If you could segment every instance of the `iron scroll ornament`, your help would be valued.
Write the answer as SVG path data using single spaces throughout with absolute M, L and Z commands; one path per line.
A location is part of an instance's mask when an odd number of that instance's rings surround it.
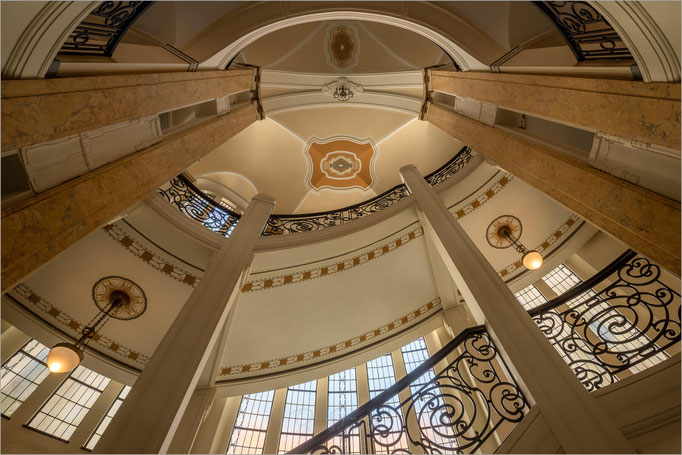
M 264 236 L 283 235 L 313 231 L 343 224 L 376 213 L 393 205 L 409 195 L 407 187 L 402 183 L 373 198 L 361 203 L 333 211 L 295 215 L 282 215 L 274 214 L 270 216 L 262 234 Z M 167 188 L 161 188 L 157 191 L 171 204 L 188 217 L 200 223 L 207 228 L 226 237 L 230 235 L 239 219 L 239 215 L 222 206 L 214 201 L 195 186 L 182 174 L 171 180 Z M 446 181 L 462 169 L 472 159 L 471 150 L 464 146 L 452 159 L 435 171 L 425 177 L 428 183 L 435 186 Z
M 680 341 L 680 294 L 661 280 L 662 273 L 660 267 L 630 249 L 596 275 L 566 292 L 559 297 L 529 311 L 533 320 L 563 358 L 588 391 L 594 391 L 618 381 L 620 373 L 644 362 L 661 361 L 668 357 L 664 350 Z M 603 290 L 596 292 L 592 289 L 600 284 L 610 282 Z
M 587 2 L 581 1 L 534 1 L 533 3 L 551 20 L 573 52 L 578 61 L 608 58 L 632 58 L 631 53 L 616 31 L 594 7 Z
M 407 439 L 425 453 L 472 453 L 479 449 L 502 424 L 520 422 L 529 408 L 527 401 L 508 371 L 503 360 L 483 326 L 477 326 L 465 330 L 418 367 L 379 395 L 309 440 L 293 449 L 288 453 L 351 453 L 347 435 L 357 429 L 366 447 L 366 453 L 411 453 L 400 441 Z M 459 354 L 447 366 L 427 381 L 422 380 L 436 364 L 454 352 Z M 387 403 L 401 391 L 409 387 L 412 392 L 408 398 L 395 405 Z M 405 423 L 415 414 L 418 424 L 416 430 Z
M 184 175 L 179 175 L 171 180 L 168 188 L 158 190 L 161 195 L 172 205 L 185 215 L 190 218 L 197 221 L 207 228 L 221 235 L 227 237 L 231 234 L 240 218 L 240 215 L 217 203 L 196 187 Z
M 137 19 L 155 2 L 151 1 L 104 1 L 99 4 L 71 33 L 59 51 L 59 55 L 87 55 L 111 57 L 124 35 Z

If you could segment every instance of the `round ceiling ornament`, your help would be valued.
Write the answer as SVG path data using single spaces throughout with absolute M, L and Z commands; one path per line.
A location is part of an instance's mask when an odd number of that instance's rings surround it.
M 517 217 L 510 215 L 502 215 L 492 221 L 486 230 L 486 238 L 488 242 L 493 248 L 504 249 L 511 247 L 512 245 L 507 239 L 502 236 L 500 230 L 506 227 L 512 238 L 516 241 L 518 241 L 522 233 L 522 226 L 521 222 Z
M 115 292 L 121 292 L 127 295 L 130 302 L 117 308 L 111 313 L 111 317 L 120 320 L 129 320 L 137 318 L 143 314 L 147 308 L 147 299 L 143 290 L 135 283 L 131 280 L 120 276 L 108 276 L 102 278 L 95 283 L 92 290 L 93 299 L 95 303 L 100 310 L 105 311 L 109 307 L 111 294 Z

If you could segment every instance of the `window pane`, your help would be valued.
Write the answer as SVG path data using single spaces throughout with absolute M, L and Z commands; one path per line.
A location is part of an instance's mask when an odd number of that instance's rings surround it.
M 546 298 L 542 295 L 534 285 L 530 285 L 516 293 L 515 294 L 516 299 L 521 303 L 524 309 L 530 310 L 538 306 L 547 302 Z
M 60 439 L 67 441 L 85 416 L 96 399 L 111 380 L 79 365 L 60 386 L 32 419 L 28 422 L 27 427 L 42 431 Z M 95 384 L 95 387 L 89 384 Z
M 86 443 L 83 447 L 84 449 L 92 451 L 109 424 L 113 416 L 115 415 L 123 401 L 132 387 L 126 385 L 119 393 L 106 414 L 100 422 Z
M 228 447 L 227 453 L 263 453 L 266 433 L 274 397 L 274 391 L 269 391 L 265 392 L 257 393 L 242 396 L 239 409 Z
M 287 391 L 282 428 L 279 444 L 278 452 L 283 453 L 288 452 L 309 439 L 313 436 L 314 428 L 316 391 L 317 381 L 310 381 L 298 385 L 289 387 Z
M 451 449 L 456 451 L 457 447 L 456 439 L 453 438 L 455 433 L 452 427 L 445 425 L 433 425 L 431 419 L 431 414 L 430 409 L 441 409 L 446 405 L 442 397 L 433 398 L 432 394 L 440 394 L 438 387 L 434 389 L 430 389 L 428 396 L 428 403 L 422 398 L 414 399 L 414 405 L 416 413 L 419 417 L 418 421 L 421 431 L 428 439 L 438 445 L 438 450 Z M 419 338 L 401 349 L 406 370 L 408 374 L 415 370 L 416 368 L 429 358 L 429 354 L 425 342 L 423 338 Z M 436 378 L 433 369 L 429 369 L 412 383 L 410 387 L 413 398 L 425 384 L 429 383 Z M 424 407 L 428 404 L 428 408 Z
M 564 304 L 570 308 L 575 308 L 580 305 L 579 310 L 585 320 L 590 321 L 589 330 L 594 334 L 607 343 L 607 350 L 612 353 L 621 352 L 625 353 L 634 352 L 649 343 L 649 339 L 635 328 L 625 331 L 613 332 L 609 323 L 603 323 L 605 318 L 613 317 L 615 309 L 611 307 L 609 303 L 601 299 L 594 290 L 589 289 Z M 560 295 L 583 282 L 567 265 L 561 264 L 542 278 L 553 291 Z M 583 351 L 583 349 L 574 349 L 570 352 L 555 344 L 555 348 L 568 364 L 581 360 L 594 361 L 594 355 Z M 660 352 L 629 368 L 630 372 L 637 373 L 657 364 L 669 357 L 665 352 Z M 569 339 L 581 335 L 572 333 L 569 324 L 566 324 L 561 333 L 556 339 Z M 588 304 L 579 305 L 591 299 Z M 588 352 L 592 349 L 585 348 Z
M 390 418 L 382 417 L 380 423 L 375 420 L 372 421 L 380 431 L 373 432 L 373 453 L 388 454 L 398 450 L 399 453 L 407 453 L 409 449 L 406 435 L 402 430 L 402 425 L 403 417 L 400 405 L 399 397 L 397 395 L 390 398 L 385 404 L 393 409 L 390 413 Z M 370 399 L 373 399 L 394 384 L 396 381 L 391 355 L 389 354 L 377 358 L 367 363 L 367 371 Z M 382 408 L 383 412 L 387 412 L 387 408 Z M 384 427 L 377 427 L 382 424 Z
M 328 409 L 328 418 L 327 427 L 332 425 L 352 412 L 358 407 L 357 395 L 356 376 L 355 367 L 329 376 Z M 360 446 L 359 431 L 357 427 L 352 427 L 348 430 L 344 431 L 344 435 L 333 438 L 327 443 L 327 447 L 335 446 L 339 447 L 341 453 L 360 454 Z
M 3 416 L 10 417 L 13 413 L 30 395 L 45 378 L 49 373 L 45 361 L 50 349 L 32 339 L 4 363 L 1 370 L 2 382 L 1 392 L 2 400 L 1 408 Z

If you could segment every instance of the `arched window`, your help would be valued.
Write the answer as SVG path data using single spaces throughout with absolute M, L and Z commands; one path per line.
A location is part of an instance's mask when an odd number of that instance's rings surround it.
M 266 435 L 274 397 L 274 391 L 264 392 L 244 395 L 241 400 L 239 409 L 228 447 L 227 453 L 263 453 Z
M 384 454 L 394 453 L 396 450 L 407 453 L 409 449 L 406 434 L 402 429 L 401 423 L 404 419 L 400 405 L 400 398 L 396 395 L 388 400 L 384 405 L 391 407 L 395 413 L 391 412 L 390 419 L 382 418 L 382 423 L 387 426 L 385 422 L 391 423 L 387 436 L 373 432 L 373 446 L 371 449 L 372 453 Z M 394 384 L 396 380 L 391 354 L 386 354 L 367 363 L 367 372 L 369 393 L 370 399 L 373 399 Z M 382 408 L 385 412 L 387 408 Z
M 328 419 L 327 426 L 329 427 L 358 408 L 356 373 L 355 368 L 351 368 L 329 376 L 328 397 Z M 327 443 L 327 447 L 334 446 L 338 446 L 342 453 L 356 454 L 360 454 L 360 440 L 358 427 L 352 427 L 344 432 L 343 436 L 336 437 Z
M 279 444 L 278 452 L 283 453 L 288 452 L 312 437 L 314 432 L 315 409 L 315 405 L 317 386 L 317 381 L 314 380 L 294 386 L 290 386 L 287 390 L 282 427 Z
M 418 424 L 424 436 L 423 440 L 429 440 L 436 444 L 440 452 L 444 448 L 456 450 L 457 446 L 453 428 L 448 425 L 440 425 L 434 427 L 431 417 L 446 405 L 440 394 L 440 387 L 427 386 L 428 392 L 421 397 L 419 393 L 423 386 L 430 383 L 436 378 L 432 368 L 421 376 L 411 383 L 410 387 L 414 402 L 415 413 L 418 417 Z M 430 357 L 425 342 L 424 338 L 420 338 L 401 348 L 407 375 L 415 369 Z

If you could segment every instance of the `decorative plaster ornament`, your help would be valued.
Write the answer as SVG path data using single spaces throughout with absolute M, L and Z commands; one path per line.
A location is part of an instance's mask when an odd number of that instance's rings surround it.
M 324 47 L 327 60 L 327 64 L 336 70 L 348 70 L 358 64 L 359 44 L 358 33 L 354 26 L 347 24 L 332 24 L 327 30 Z
M 114 292 L 122 292 L 127 295 L 129 300 L 127 304 L 122 306 L 115 311 L 111 313 L 111 317 L 116 319 L 125 320 L 135 319 L 140 316 L 146 311 L 147 305 L 147 301 L 145 293 L 137 284 L 126 278 L 118 276 L 108 276 L 97 281 L 93 287 L 92 292 L 93 299 L 98 308 L 103 311 L 108 308 L 110 295 Z
M 305 153 L 309 161 L 311 171 L 308 176 L 308 182 L 314 189 L 329 188 L 341 189 L 350 188 L 357 188 L 368 189 L 374 181 L 374 177 L 372 169 L 373 159 L 376 155 L 375 145 L 368 139 L 363 140 L 336 137 L 323 140 L 313 139 L 306 146 Z
M 363 92 L 363 86 L 354 83 L 345 78 L 340 78 L 335 81 L 321 87 L 322 93 L 327 94 L 342 102 L 347 101 L 356 95 Z

